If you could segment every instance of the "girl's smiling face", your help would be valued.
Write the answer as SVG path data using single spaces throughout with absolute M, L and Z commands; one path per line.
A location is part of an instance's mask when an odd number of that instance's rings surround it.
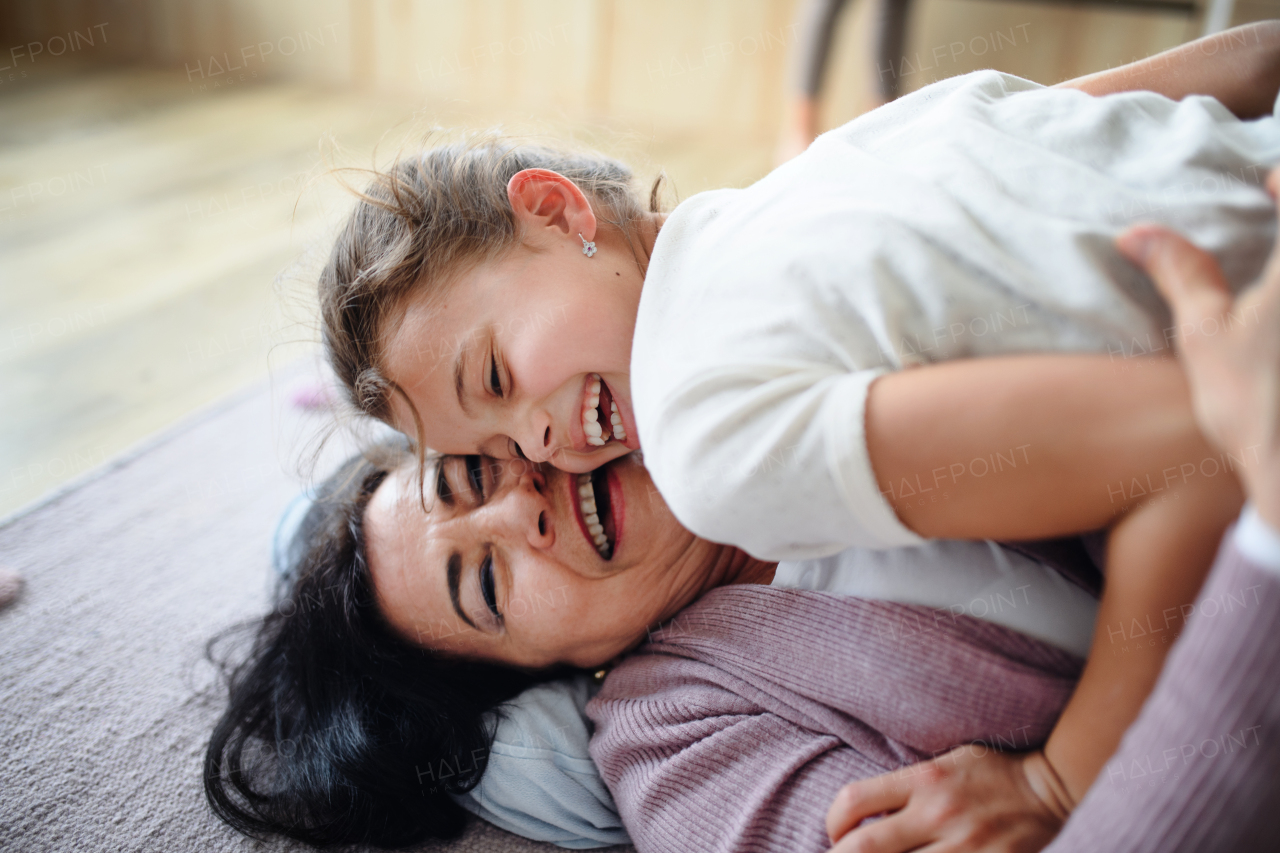
M 462 272 L 436 296 L 420 292 L 409 297 L 398 320 L 385 331 L 382 372 L 404 393 L 391 396 L 392 424 L 430 449 L 449 454 L 479 453 L 498 459 L 523 457 L 571 472 L 585 472 L 639 447 L 630 397 L 629 374 L 631 343 L 647 259 L 661 221 L 657 216 L 639 224 L 637 255 L 617 228 L 600 226 L 588 200 L 574 183 L 554 172 L 527 169 L 513 176 L 507 190 L 521 230 L 523 244 L 499 260 Z M 583 239 L 597 242 L 594 257 L 583 253 Z

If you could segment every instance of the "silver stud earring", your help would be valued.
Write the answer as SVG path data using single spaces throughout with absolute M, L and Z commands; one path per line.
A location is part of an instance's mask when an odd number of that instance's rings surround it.
M 590 258 L 596 253 L 597 249 L 594 241 L 588 241 L 579 233 L 578 235 L 583 243 L 583 254 Z

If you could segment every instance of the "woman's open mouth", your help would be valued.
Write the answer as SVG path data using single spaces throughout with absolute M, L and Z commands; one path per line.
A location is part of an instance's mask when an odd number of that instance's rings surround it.
M 613 555 L 617 542 L 617 527 L 612 510 L 610 478 L 606 470 L 607 466 L 603 466 L 592 472 L 571 476 L 569 480 L 574 493 L 575 516 L 583 533 L 603 559 L 609 560 Z
M 586 441 L 590 446 L 601 447 L 611 441 L 626 443 L 627 433 L 616 403 L 607 385 L 598 374 L 588 374 L 581 416 L 582 426 Z

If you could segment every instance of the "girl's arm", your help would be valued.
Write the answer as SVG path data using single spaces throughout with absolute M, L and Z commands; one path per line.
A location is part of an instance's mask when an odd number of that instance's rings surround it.
M 1195 390 L 1194 400 L 1200 426 L 1228 459 L 1239 453 L 1239 462 L 1232 462 L 1261 515 L 1271 526 L 1280 526 L 1280 403 L 1276 367 L 1280 362 L 1280 336 L 1274 334 L 1280 314 L 1280 250 L 1275 251 L 1262 282 L 1234 300 L 1213 257 L 1163 229 L 1140 225 L 1120 238 L 1122 249 L 1146 270 L 1173 307 L 1178 329 L 1205 330 L 1207 319 L 1214 318 L 1216 333 L 1179 335 L 1179 356 Z M 848 842 L 867 844 L 871 839 L 853 836 L 880 832 L 909 809 L 857 832 L 848 833 L 863 817 L 917 803 L 913 781 L 897 774 L 879 779 L 870 787 L 846 786 L 827 814 L 831 840 L 845 836 L 838 849 L 853 849 Z M 972 779 L 1001 780 L 1000 765 L 980 767 L 971 755 L 957 754 L 926 768 L 934 778 L 970 778 L 962 788 L 925 790 L 923 795 L 953 815 L 969 801 L 985 806 L 994 798 Z M 910 825 L 901 825 L 898 837 L 880 837 L 877 848 L 885 853 L 918 848 L 919 835 L 909 839 Z M 1018 849 L 1038 849 L 1046 810 L 1023 822 L 1021 840 L 1036 842 Z M 1139 624 L 1142 637 L 1132 624 L 1118 636 L 1121 644 L 1160 635 Z M 1034 797 L 1023 796 L 1033 813 L 1038 803 L 1052 802 L 1043 789 Z M 1280 176 L 1273 172 L 1268 179 L 1268 191 L 1280 198 Z M 894 420 L 892 410 L 878 412 L 881 428 Z M 1112 542 L 1113 559 L 1130 559 Z M 1148 823 L 1168 814 L 1160 811 L 1145 815 Z M 995 798 L 1006 797 L 1011 786 L 1005 783 Z M 1227 324 L 1227 317 L 1244 317 L 1247 322 Z M 892 438 L 880 434 L 881 446 L 894 444 Z M 1040 763 L 1033 754 L 1023 767 Z M 1201 475 L 1214 470 L 1202 461 Z M 1090 665 L 1101 659 L 1096 647 Z M 1164 804 L 1180 802 L 1176 797 L 1166 797 Z M 1168 707 L 1172 691 L 1163 697 Z
M 928 538 L 1027 540 L 1052 537 L 1111 527 L 1133 503 L 1195 481 L 1195 472 L 1178 467 L 1217 454 L 1203 438 L 1196 421 L 1184 373 L 1173 358 L 1116 358 L 1100 355 L 1035 354 L 950 361 L 886 374 L 871 385 L 866 406 L 866 442 L 880 489 L 904 524 Z
M 1152 688 L 1190 602 L 1203 581 L 1222 533 L 1243 502 L 1233 469 L 1248 462 L 1248 448 L 1230 457 L 1211 448 L 1197 427 L 1184 374 L 1174 359 L 1113 359 L 1097 356 L 1036 355 L 958 361 L 888 374 L 871 386 L 866 412 L 867 447 L 882 490 L 903 522 L 923 536 L 953 538 L 1031 539 L 1109 527 L 1107 579 L 1090 658 L 1072 698 L 1040 756 L 1024 763 L 1030 785 L 1008 792 L 1009 799 L 1025 803 L 1023 824 L 1002 816 L 1000 826 L 986 828 L 1019 849 L 1055 815 L 1060 821 L 1093 781 Z M 993 755 L 980 761 L 962 755 L 954 768 L 941 763 L 938 775 L 920 774 L 905 783 L 892 777 L 854 784 L 831 825 L 833 842 L 870 814 L 901 808 L 901 813 L 851 834 L 868 833 L 889 844 L 899 834 L 922 841 L 947 835 L 955 842 L 982 820 L 960 817 L 975 790 L 990 800 L 990 778 L 1007 759 Z M 922 785 L 939 790 L 949 810 L 903 808 Z
M 1038 355 L 959 361 L 889 374 L 872 385 L 867 404 L 867 447 L 881 487 L 903 523 L 925 537 L 962 539 L 1035 539 L 1110 527 L 1107 577 L 1090 658 L 1075 694 L 1046 745 L 1045 753 L 1074 803 L 1083 795 L 1142 706 L 1180 629 L 1184 611 L 1203 582 L 1223 532 L 1244 502 L 1235 471 L 1247 463 L 1249 448 L 1223 455 L 1206 442 L 1197 425 L 1185 376 L 1175 359 L 1113 359 L 1103 356 Z
M 1242 120 L 1270 114 L 1280 87 L 1280 21 L 1265 21 L 1238 27 L 1193 41 L 1139 61 L 1057 84 L 1057 88 L 1076 88 L 1095 96 L 1125 91 L 1144 90 L 1155 91 L 1177 101 L 1194 94 L 1213 96 Z

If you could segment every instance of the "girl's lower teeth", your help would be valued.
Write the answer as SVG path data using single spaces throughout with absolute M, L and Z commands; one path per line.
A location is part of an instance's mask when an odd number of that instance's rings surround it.
M 615 401 L 610 402 L 610 421 L 608 433 L 599 422 L 599 413 L 598 409 L 600 400 L 601 380 L 598 374 L 591 374 L 592 382 L 585 400 L 582 415 L 583 430 L 588 444 L 597 447 L 604 445 L 611 439 L 621 442 L 628 440 L 623 422 Z
M 608 558 L 611 551 L 611 545 L 601 523 L 597 510 L 593 486 L 590 474 L 580 474 L 577 479 L 578 491 L 578 497 L 583 518 L 597 550 L 603 557 Z

